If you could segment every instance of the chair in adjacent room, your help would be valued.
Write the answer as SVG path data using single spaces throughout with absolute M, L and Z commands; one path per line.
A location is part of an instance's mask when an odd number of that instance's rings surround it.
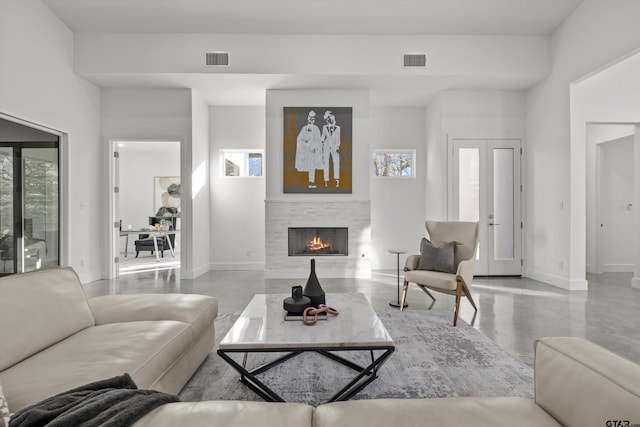
M 151 255 L 154 255 L 155 249 L 154 242 L 154 238 L 146 234 L 140 234 L 139 239 L 135 241 L 136 259 L 138 256 L 140 251 L 151 251 Z M 164 256 L 164 250 L 169 248 L 168 243 L 165 236 L 157 237 L 157 248 L 163 258 Z
M 405 262 L 405 276 L 402 295 L 401 311 L 405 304 L 409 283 L 415 283 L 435 302 L 435 298 L 429 290 L 455 295 L 455 302 L 453 326 L 456 326 L 459 312 L 460 300 L 464 294 L 477 312 L 477 307 L 469 290 L 473 279 L 479 231 L 479 222 L 460 222 L 426 221 L 425 225 L 430 239 L 423 238 L 421 242 L 421 255 L 410 255 Z

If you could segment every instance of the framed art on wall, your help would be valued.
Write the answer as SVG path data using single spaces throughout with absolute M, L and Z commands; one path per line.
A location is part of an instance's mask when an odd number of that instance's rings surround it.
M 352 193 L 352 107 L 320 107 L 284 107 L 283 140 L 283 193 Z
M 154 211 L 156 214 L 163 208 L 175 208 L 176 213 L 180 211 L 180 177 L 155 176 L 154 179 Z

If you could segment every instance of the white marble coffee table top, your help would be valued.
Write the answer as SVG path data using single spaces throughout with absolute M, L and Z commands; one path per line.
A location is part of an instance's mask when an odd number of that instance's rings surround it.
M 219 346 L 221 350 L 256 350 L 281 349 L 331 348 L 386 347 L 393 346 L 393 341 L 363 293 L 328 293 L 326 297 L 326 305 L 334 308 L 339 312 L 338 316 L 328 315 L 327 320 L 319 320 L 314 326 L 307 326 L 301 321 L 284 321 L 283 300 L 291 295 L 283 294 L 256 294 L 246 308 L 222 340 Z

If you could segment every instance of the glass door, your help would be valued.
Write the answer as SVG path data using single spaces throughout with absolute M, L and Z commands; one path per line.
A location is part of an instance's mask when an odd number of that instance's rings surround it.
M 16 265 L 15 248 L 16 244 L 14 237 L 15 235 L 14 228 L 14 149 L 10 146 L 0 146 L 0 275 L 12 274 L 16 272 Z
M 48 266 L 59 265 L 60 253 L 59 180 L 59 164 L 58 143 L 4 143 L 0 148 L 0 196 L 2 203 L 0 210 L 0 275 L 32 271 Z
M 463 221 L 480 221 L 480 239 L 476 267 L 476 275 L 521 275 L 522 268 L 521 253 L 521 213 L 520 206 L 521 200 L 520 177 L 520 140 L 453 140 L 453 167 L 454 185 L 453 206 L 454 218 Z

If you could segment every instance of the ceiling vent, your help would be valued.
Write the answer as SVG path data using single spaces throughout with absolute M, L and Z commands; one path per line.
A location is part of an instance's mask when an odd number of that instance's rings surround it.
M 206 67 L 229 67 L 229 52 L 206 52 Z
M 420 53 L 408 53 L 403 55 L 403 68 L 426 68 L 426 54 Z

